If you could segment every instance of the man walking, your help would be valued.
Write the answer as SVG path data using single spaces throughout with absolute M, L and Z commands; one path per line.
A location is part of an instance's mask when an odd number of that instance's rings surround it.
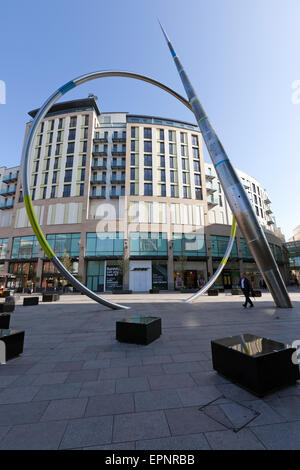
M 250 305 L 250 308 L 255 306 L 253 304 L 253 303 L 250 298 L 250 294 L 252 291 L 253 290 L 251 282 L 246 276 L 246 273 L 243 273 L 242 276 L 240 283 L 240 286 L 245 296 L 245 302 L 243 305 L 244 308 L 247 308 L 248 301 Z

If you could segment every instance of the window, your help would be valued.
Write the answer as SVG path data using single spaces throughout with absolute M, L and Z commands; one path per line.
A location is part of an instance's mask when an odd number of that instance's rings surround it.
M 144 166 L 152 166 L 152 155 L 144 155 Z
M 130 178 L 131 180 L 135 180 L 135 170 L 136 169 L 132 168 L 130 170 Z
M 165 130 L 161 129 L 159 131 L 159 138 L 160 140 L 164 140 L 164 131 Z
M 61 142 L 62 140 L 62 131 L 58 131 L 57 136 L 57 142 Z
M 52 131 L 49 135 L 49 143 L 52 143 L 53 141 L 53 135 Z
M 170 165 L 170 168 L 175 168 L 175 164 L 174 166 L 175 161 L 174 157 L 170 157 L 169 161 Z
M 180 141 L 183 145 L 185 142 L 185 134 L 181 132 L 180 133 Z
M 72 170 L 67 170 L 65 171 L 64 182 L 71 182 L 72 178 Z
M 198 136 L 196 135 L 192 135 L 192 146 L 198 146 Z
M 45 199 L 46 197 L 47 188 L 45 187 L 44 186 L 43 191 L 42 199 Z
M 48 182 L 48 173 L 45 173 L 44 178 L 44 184 L 47 184 Z
M 144 152 L 148 152 L 151 153 L 152 151 L 152 141 L 144 141 Z
M 81 183 L 80 186 L 79 196 L 83 196 L 84 194 L 84 183 Z
M 163 184 L 161 186 L 161 196 L 166 196 L 166 186 L 167 185 Z
M 85 152 L 87 151 L 87 141 L 83 141 L 83 146 L 82 151 Z
M 86 256 L 123 256 L 124 242 L 124 234 L 121 232 L 109 232 L 105 233 L 87 233 L 86 238 Z
M 72 143 L 68 143 L 67 152 L 67 154 L 71 154 L 75 152 L 74 151 L 75 146 L 74 142 L 70 142 Z
M 81 166 L 86 166 L 86 155 L 82 155 L 82 161 Z
M 47 156 L 49 156 L 50 158 L 51 154 L 51 148 L 52 148 L 50 144 L 48 147 L 48 151 Z
M 84 128 L 83 138 L 86 139 L 88 138 L 88 128 Z
M 175 141 L 175 133 L 174 131 L 170 131 L 169 129 L 168 133 L 169 141 Z
M 165 170 L 161 170 L 161 181 L 166 181 Z
M 144 195 L 152 196 L 152 183 L 144 183 Z
M 169 154 L 173 154 L 174 156 L 175 152 L 175 145 L 171 143 L 169 143 Z
M 130 183 L 130 195 L 135 195 L 135 183 Z
M 173 184 L 175 181 L 175 171 L 170 171 L 170 180 Z
M 152 181 L 152 169 L 144 169 L 144 180 L 147 181 Z
M 254 194 L 256 191 L 256 187 L 254 183 L 252 183 L 252 187 Z
M 81 169 L 81 176 L 80 180 L 83 181 L 85 180 L 85 169 Z
M 130 255 L 141 256 L 146 256 L 144 255 L 153 256 L 167 256 L 168 252 L 167 241 L 167 233 L 161 233 L 149 232 L 151 233 L 143 232 L 130 232 Z
M 186 163 L 186 159 L 182 159 L 181 162 L 182 160 L 182 169 L 184 170 L 188 169 L 185 167 L 187 167 Z
M 203 199 L 202 194 L 202 189 L 200 188 L 195 188 L 195 196 L 197 200 L 201 200 Z
M 49 170 L 50 164 L 50 159 L 47 159 L 46 162 L 46 168 L 45 168 L 47 172 Z
M 62 257 L 66 252 L 68 256 L 75 257 L 79 256 L 79 251 L 80 233 L 72 233 L 70 234 L 47 234 L 46 238 L 49 244 L 55 253 L 57 257 Z
M 259 203 L 257 201 L 257 197 L 254 193 L 254 198 L 255 204 Z
M 191 234 L 173 233 L 173 252 L 174 256 L 206 256 L 206 249 L 205 236 L 202 234 Z
M 73 161 L 74 157 L 72 156 L 67 156 L 66 159 L 66 168 L 72 168 L 73 166 Z
M 173 185 L 171 185 L 171 197 L 175 197 L 175 186 Z
M 73 117 L 71 117 L 70 120 L 70 127 L 76 127 L 77 119 L 77 117 L 75 116 Z
M 87 126 L 88 126 L 89 122 L 89 115 L 82 116 L 84 117 L 84 125 Z
M 181 156 L 185 156 L 186 154 L 186 146 L 185 145 L 181 145 Z
M 259 215 L 259 210 L 257 206 L 255 206 L 256 214 L 258 217 Z
M 219 195 L 219 203 L 220 207 L 223 207 L 223 204 L 222 197 L 223 196 Z
M 136 132 L 137 128 L 135 127 L 131 127 L 131 138 L 135 138 L 136 136 Z
M 71 140 L 75 140 L 76 133 L 76 129 L 70 129 L 69 132 L 68 138 L 69 142 Z
M 152 129 L 150 128 L 144 128 L 144 139 L 151 139 L 152 137 Z
M 201 179 L 199 174 L 195 174 L 194 177 L 195 181 L 195 185 L 200 186 L 201 186 Z
M 57 144 L 56 146 L 55 155 L 59 155 L 60 153 L 60 146 L 61 148 L 60 144 Z
M 53 172 L 52 180 L 52 184 L 58 183 L 57 182 L 57 173 L 59 172 L 55 171 L 57 172 Z
M 133 151 L 135 151 L 136 144 L 135 146 L 136 143 L 133 139 L 131 142 L 131 151 L 135 152 Z
M 193 161 L 194 169 L 194 171 L 199 172 L 200 172 L 200 163 L 197 161 Z
M 194 158 L 199 158 L 199 152 L 198 148 L 193 147 L 192 149 L 193 157 Z
M 55 198 L 56 186 L 52 186 L 51 189 L 50 199 L 51 198 Z
M 44 127 L 44 122 L 42 122 L 40 130 L 41 133 L 43 133 Z
M 187 198 L 188 196 L 188 188 L 185 186 L 183 186 L 183 198 Z
M 28 236 L 26 237 L 17 237 L 13 238 L 13 244 L 11 258 L 25 258 L 23 259 L 37 258 L 39 255 L 39 243 L 35 236 Z
M 35 187 L 32 191 L 32 200 L 36 199 L 35 198 Z
M 165 153 L 165 147 L 164 142 L 160 142 L 160 153 L 163 154 Z
M 183 184 L 187 184 L 187 173 L 182 173 L 182 178 Z
M 40 157 L 41 152 L 41 148 L 38 148 L 37 153 L 37 154 L 36 158 L 39 159 Z
M 165 156 L 160 156 L 160 165 L 161 167 L 165 167 Z
M 64 184 L 63 193 L 63 197 L 69 197 L 71 193 L 71 185 L 69 184 L 65 185 Z
M 54 169 L 57 169 L 58 167 L 59 162 L 59 158 L 55 158 L 54 165 Z
M 131 165 L 135 165 L 135 154 L 131 154 Z
M 37 182 L 37 177 L 38 175 L 37 174 L 35 175 L 34 176 L 33 186 L 36 186 Z
M 50 121 L 50 128 L 53 132 L 54 128 L 54 120 Z
M 37 161 L 35 165 L 35 172 L 38 172 L 39 166 L 39 161 Z
M 38 141 L 38 145 L 42 145 L 42 137 L 44 136 L 40 135 Z
M 63 125 L 63 118 L 60 118 L 59 121 L 58 125 L 58 129 L 62 129 Z

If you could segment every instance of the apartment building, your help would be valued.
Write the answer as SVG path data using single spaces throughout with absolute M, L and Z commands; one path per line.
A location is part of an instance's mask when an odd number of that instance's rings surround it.
M 87 98 L 59 103 L 53 106 L 39 128 L 32 158 L 31 193 L 36 214 L 45 235 L 58 257 L 68 257 L 73 273 L 94 291 L 110 291 L 116 287 L 130 288 L 134 291 L 146 291 L 151 288 L 170 289 L 185 287 L 193 288 L 209 278 L 216 269 L 225 251 L 229 236 L 232 216 L 213 166 L 204 162 L 202 137 L 196 125 L 182 121 L 144 115 L 135 115 L 125 112 L 100 112 L 96 97 L 91 95 Z M 21 289 L 29 285 L 45 288 L 59 287 L 63 280 L 42 252 L 29 224 L 22 197 L 22 186 L 18 168 L 2 168 L 1 172 L 0 231 L 0 272 L 8 272 L 15 276 L 9 282 Z M 284 240 L 273 216 L 268 195 L 257 180 L 241 171 L 237 170 L 269 242 L 284 278 L 288 275 L 287 260 L 282 245 Z M 247 271 L 256 286 L 260 279 L 259 272 L 245 241 L 238 231 L 230 259 L 216 286 L 228 288 L 238 283 L 241 272 Z M 28 113 L 33 119 L 38 110 L 34 110 Z M 26 125 L 25 136 L 30 126 L 30 122 Z

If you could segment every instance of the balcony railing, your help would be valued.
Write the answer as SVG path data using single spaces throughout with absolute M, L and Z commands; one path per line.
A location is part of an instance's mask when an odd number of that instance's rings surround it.
M 218 190 L 217 186 L 213 185 L 207 185 L 206 188 L 208 194 L 212 194 Z
M 108 143 L 108 141 L 107 137 L 102 137 L 100 138 L 94 137 L 93 141 L 95 142 L 93 143 Z
M 126 141 L 126 137 L 118 136 L 113 136 L 112 139 L 113 142 L 116 143 L 125 143 Z
M 90 182 L 94 184 L 101 183 L 106 183 L 106 178 L 91 178 Z
M 265 213 L 269 215 L 270 214 L 274 212 L 270 209 L 272 208 L 267 208 L 265 212 L 267 212 Z
M 92 155 L 96 157 L 101 156 L 107 156 L 107 151 L 101 151 L 93 150 Z
M 12 201 L 11 201 L 4 203 L 0 204 L 0 210 L 3 210 L 12 208 L 14 206 L 14 202 Z
M 123 178 L 111 178 L 111 183 L 116 184 L 125 184 L 125 177 Z
M 273 218 L 274 217 L 270 217 L 268 221 L 267 222 L 268 225 L 272 225 L 276 223 L 275 222 Z
M 121 191 L 121 193 L 111 192 L 110 194 L 110 198 L 118 198 L 125 195 L 125 191 Z
M 266 199 L 264 201 L 265 204 L 270 204 L 271 203 L 271 199 L 270 201 L 269 197 L 266 197 Z
M 3 182 L 5 183 L 14 182 L 12 181 L 17 181 L 18 177 L 18 173 L 13 173 L 15 174 L 8 175 L 3 177 Z
M 100 164 L 92 163 L 92 164 L 91 168 L 95 170 L 105 170 L 107 169 L 107 165 L 105 164 Z
M 112 161 L 111 166 L 111 168 L 114 169 L 125 169 L 126 166 L 124 162 L 124 164 L 120 163 L 113 163 Z
M 218 204 L 218 200 L 215 198 L 211 197 L 211 198 L 207 200 L 207 204 L 211 206 L 219 205 Z
M 16 190 L 16 186 L 15 186 L 11 188 L 2 189 L 0 192 L 0 195 L 3 196 L 15 194 Z
M 105 193 L 101 192 L 91 191 L 90 194 L 90 198 L 99 199 L 105 199 L 106 196 Z
M 111 152 L 112 156 L 125 156 L 126 154 L 126 150 L 121 150 L 123 151 L 113 151 Z
M 208 173 L 206 173 L 205 176 L 207 180 L 212 181 L 215 177 L 216 179 L 216 175 Z

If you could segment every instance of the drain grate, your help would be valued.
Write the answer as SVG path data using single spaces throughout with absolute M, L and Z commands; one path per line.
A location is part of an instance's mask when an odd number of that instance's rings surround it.
M 229 399 L 223 395 L 214 400 L 200 407 L 199 410 L 220 424 L 233 431 L 237 433 L 260 415 L 260 412 L 256 411 L 251 408 L 231 399 Z

